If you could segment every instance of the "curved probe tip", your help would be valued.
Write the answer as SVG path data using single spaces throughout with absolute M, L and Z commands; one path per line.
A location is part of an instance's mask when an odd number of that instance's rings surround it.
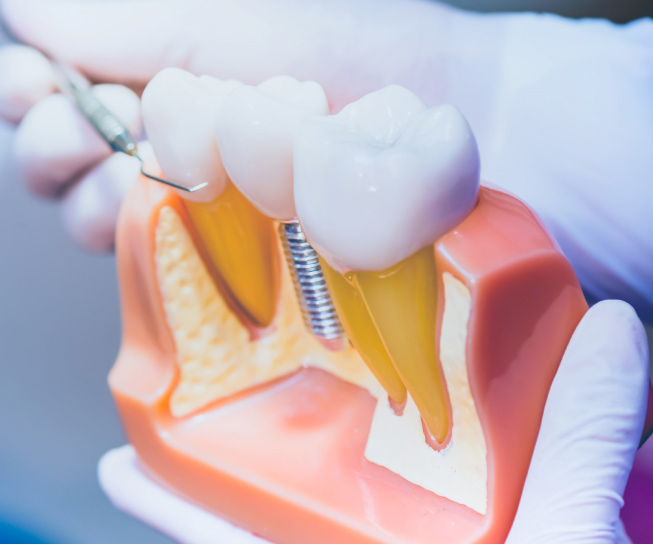
M 180 190 L 188 192 L 194 192 L 208 186 L 208 182 L 204 182 L 195 186 L 189 188 L 164 179 L 156 176 L 151 175 L 144 171 L 142 166 L 140 171 L 143 176 L 147 178 Z

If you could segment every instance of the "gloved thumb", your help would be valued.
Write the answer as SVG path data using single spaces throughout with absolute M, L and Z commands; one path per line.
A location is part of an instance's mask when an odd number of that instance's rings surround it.
M 3 18 L 7 26 L 19 39 L 58 60 L 73 65 L 95 79 L 106 81 L 145 83 L 166 66 L 182 64 L 184 59 L 170 58 L 174 53 L 170 45 L 183 27 L 184 2 L 173 2 L 144 0 L 132 1 L 120 0 L 109 2 L 82 2 L 74 0 L 3 0 L 1 6 Z
M 635 312 L 628 304 L 617 301 L 604 301 L 591 308 L 577 328 L 567 349 L 549 394 L 538 439 L 515 522 L 507 544 L 589 542 L 611 544 L 625 541 L 619 519 L 624 489 L 641 436 L 648 392 L 648 348 L 644 329 Z

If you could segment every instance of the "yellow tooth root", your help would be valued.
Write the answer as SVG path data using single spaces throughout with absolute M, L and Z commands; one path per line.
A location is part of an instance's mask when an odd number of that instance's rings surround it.
M 197 236 L 213 266 L 215 272 L 219 277 L 229 294 L 255 326 L 267 327 L 273 320 L 276 308 L 277 269 L 278 265 L 277 248 L 273 222 L 262 214 L 233 186 L 230 182 L 224 192 L 215 200 L 209 203 L 184 202 Z
M 391 360 L 366 306 L 360 294 L 354 286 L 339 273 L 333 270 L 324 260 L 320 259 L 321 264 L 330 293 L 344 329 L 353 345 L 379 382 L 383 386 L 391 400 L 398 407 L 404 406 L 407 394 L 406 389 Z
M 429 246 L 394 266 L 380 272 L 354 272 L 350 274 L 355 285 L 360 292 L 395 367 L 420 411 L 424 424 L 439 444 L 444 443 L 449 431 L 449 422 L 446 392 L 442 383 L 436 354 L 437 278 L 433 248 Z

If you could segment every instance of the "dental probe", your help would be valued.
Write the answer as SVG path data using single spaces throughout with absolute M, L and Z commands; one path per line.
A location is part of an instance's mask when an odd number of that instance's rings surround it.
M 56 62 L 51 62 L 58 77 L 58 86 L 63 93 L 72 97 L 79 110 L 114 152 L 120 152 L 136 158 L 141 164 L 140 173 L 147 178 L 183 191 L 194 192 L 208 186 L 208 181 L 189 188 L 150 174 L 144 171 L 144 160 L 139 154 L 137 144 L 125 125 L 100 101 L 92 91 L 89 84 L 83 76 L 71 68 L 63 66 Z
M 57 86 L 62 93 L 72 97 L 82 114 L 95 129 L 98 134 L 110 147 L 115 152 L 120 152 L 135 158 L 141 163 L 140 174 L 147 178 L 177 189 L 188 192 L 194 192 L 208 186 L 208 181 L 189 188 L 150 174 L 144 171 L 144 160 L 140 155 L 135 141 L 124 124 L 94 95 L 88 82 L 85 77 L 71 67 L 67 67 L 56 61 L 43 51 L 38 50 L 51 62 L 57 81 Z M 0 17 L 0 31 L 17 44 L 22 42 Z
M 298 301 L 305 325 L 322 345 L 331 351 L 339 351 L 345 349 L 348 345 L 348 339 L 345 333 L 334 305 L 323 273 L 317 252 L 308 242 L 298 221 L 280 222 L 279 232 Z

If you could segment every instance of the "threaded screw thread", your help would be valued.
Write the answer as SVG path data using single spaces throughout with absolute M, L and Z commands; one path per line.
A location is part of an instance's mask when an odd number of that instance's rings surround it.
M 286 258 L 291 274 L 295 291 L 305 325 L 326 346 L 333 349 L 340 344 L 345 345 L 344 332 L 334 305 L 320 264 L 318 255 L 306 239 L 299 222 L 280 223 L 279 230 Z

